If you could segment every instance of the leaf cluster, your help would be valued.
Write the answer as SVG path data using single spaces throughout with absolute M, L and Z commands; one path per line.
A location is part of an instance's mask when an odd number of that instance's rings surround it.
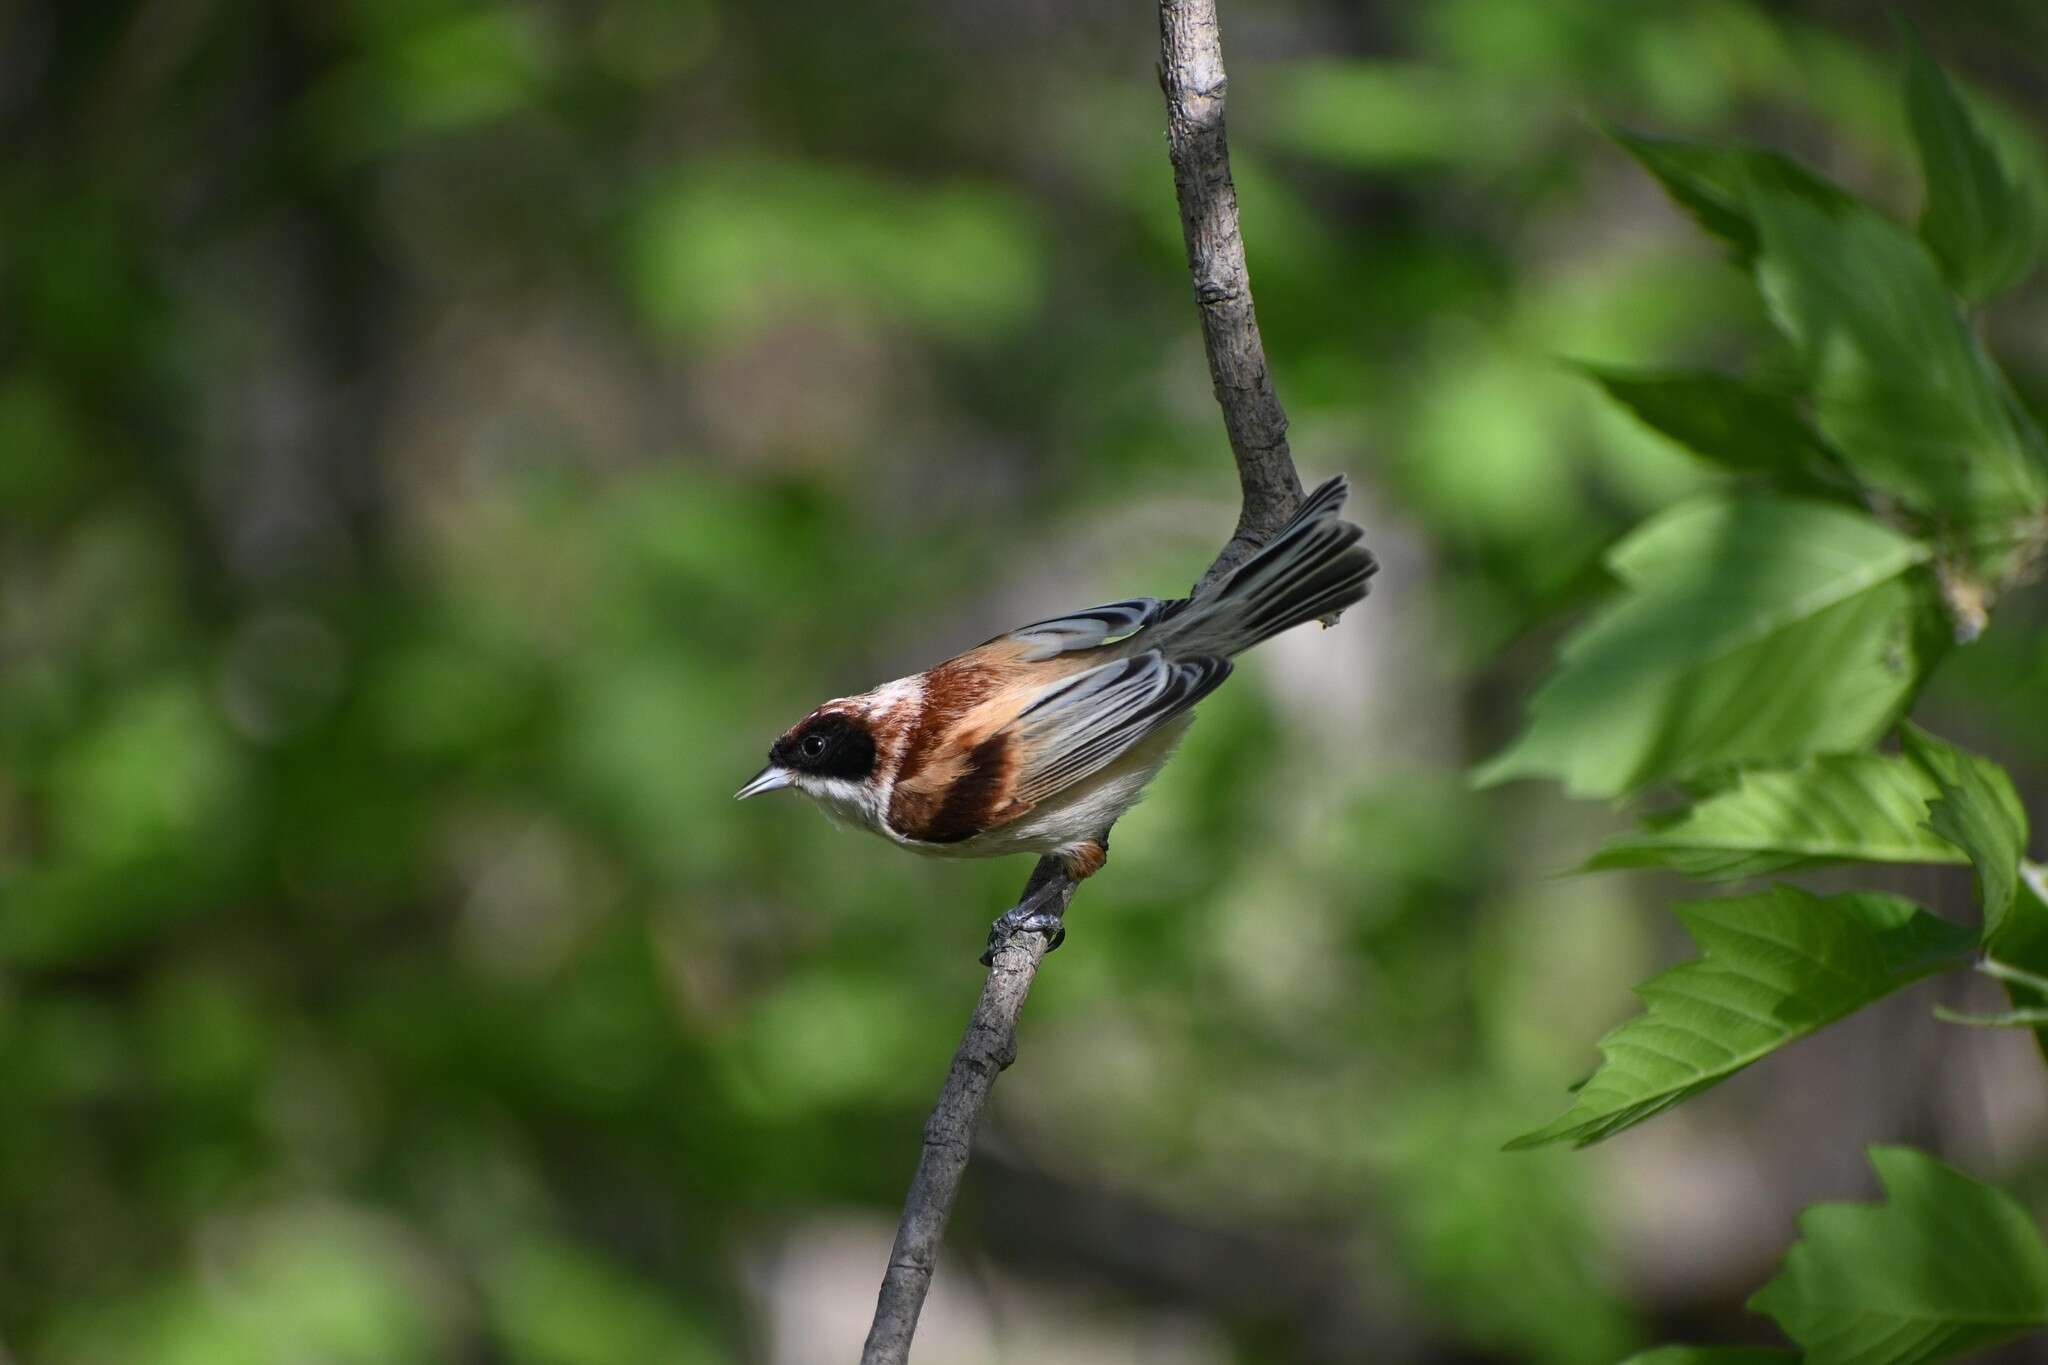
M 2043 197 L 1943 73 L 1912 43 L 1904 99 L 1927 193 L 1916 232 L 1778 153 L 1612 133 L 1745 272 L 1793 361 L 1789 382 L 1710 372 L 1582 368 L 1638 420 L 1730 475 L 1725 487 L 1651 517 L 1606 557 L 1620 594 L 1566 640 L 1519 739 L 1480 771 L 1481 781 L 1547 776 L 1582 797 L 1636 798 L 1663 787 L 1685 796 L 1593 856 L 1589 868 L 1663 868 L 1710 881 L 1850 864 L 1968 864 L 1975 875 L 1982 921 L 1966 927 L 1894 895 L 1858 891 L 1822 897 L 1788 883 L 1675 909 L 1701 954 L 1637 987 L 1644 1009 L 1600 1040 L 1601 1062 L 1560 1117 L 1508 1145 L 1595 1144 L 1688 1100 L 1787 1045 L 1931 974 L 1981 965 L 2008 983 L 2012 1013 L 1960 1022 L 2048 1029 L 2048 905 L 2027 854 L 2027 816 L 2003 767 L 1924 732 L 1904 717 L 1927 675 L 1953 646 L 1973 640 L 1999 596 L 2028 577 L 2048 536 L 2048 442 L 1970 326 L 1970 312 L 2031 269 L 2044 238 Z M 1810 1209 L 1782 1271 L 1750 1304 L 1776 1319 L 1810 1361 L 1876 1365 L 1947 1358 L 2048 1323 L 2048 1245 L 2012 1199 L 1915 1151 L 1872 1150 L 1888 1205 Z M 1777 1353 L 1673 1346 L 1638 1359 L 1728 1365 Z

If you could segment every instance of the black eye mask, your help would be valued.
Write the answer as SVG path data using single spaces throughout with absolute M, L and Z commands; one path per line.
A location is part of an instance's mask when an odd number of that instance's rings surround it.
M 875 748 L 872 736 L 862 723 L 841 714 L 829 713 L 811 720 L 777 742 L 770 754 L 771 762 L 802 774 L 859 781 L 870 775 L 875 765 Z

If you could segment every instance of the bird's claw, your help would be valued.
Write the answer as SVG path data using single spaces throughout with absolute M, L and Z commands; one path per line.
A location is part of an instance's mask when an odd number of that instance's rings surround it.
M 987 946 L 980 958 L 981 965 L 992 967 L 995 953 L 1012 942 L 1018 934 L 1033 932 L 1044 934 L 1050 939 L 1046 951 L 1050 953 L 1060 947 L 1066 937 L 1062 913 L 1026 902 L 1009 910 L 992 922 Z

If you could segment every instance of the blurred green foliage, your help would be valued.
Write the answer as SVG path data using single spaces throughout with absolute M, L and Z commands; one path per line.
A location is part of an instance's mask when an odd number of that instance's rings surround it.
M 1161 137 L 1149 7 L 749 6 L 703 0 L 356 0 L 333 4 L 24 2 L 0 15 L 0 1045 L 0 1359 L 60 1365 L 305 1360 L 603 1365 L 843 1358 L 859 1329 L 808 1349 L 802 1323 L 844 1301 L 864 1318 L 923 1117 L 978 981 L 979 938 L 1025 869 L 917 862 L 800 811 L 730 802 L 775 732 L 815 702 L 921 666 L 1024 618 L 1190 581 L 1229 529 L 1235 489 L 1197 343 Z M 1125 1321 L 1196 1320 L 1158 1359 L 1607 1361 L 1663 1336 L 1755 1333 L 1738 1310 L 1812 1197 L 1868 1192 L 1853 1144 L 1885 1133 L 1854 1108 L 1831 1165 L 1756 1196 L 1771 1236 L 1734 1237 L 1683 1190 L 1713 1189 L 1739 1133 L 1828 1147 L 1768 1093 L 1739 1081 L 1688 1108 L 1722 1116 L 1585 1157 L 1497 1151 L 1569 1079 L 1635 979 L 1672 954 L 1631 880 L 1557 881 L 1615 822 L 1537 791 L 1469 792 L 1463 767 L 1503 745 L 1552 641 L 1539 623 L 1599 597 L 1603 548 L 1716 473 L 1611 405 L 1575 365 L 1688 373 L 1754 354 L 1753 391 L 1783 392 L 1767 311 L 1597 131 L 1595 120 L 1788 146 L 1897 214 L 1906 173 L 1894 35 L 1838 7 L 1455 0 L 1415 8 L 1224 1 L 1234 147 L 1260 312 L 1306 474 L 1349 469 L 1385 574 L 1340 630 L 1278 642 L 1218 696 L 1076 910 L 1073 939 L 1040 979 L 940 1286 L 1071 1290 Z M 2048 763 L 2040 605 L 2017 591 L 1923 694 L 1936 730 L 1996 746 L 2036 801 Z M 2034 6 L 1914 7 L 1927 40 L 2022 159 L 2044 112 L 2022 56 L 2048 42 Z M 2032 283 L 1951 340 L 1951 377 L 1996 353 L 2022 397 L 2048 389 Z M 1152 1242 L 1072 1218 L 1038 1258 L 1005 1240 L 1030 1179 L 1054 1181 L 1085 1209 L 1144 1208 Z M 819 1292 L 797 1292 L 791 1251 L 846 1225 L 882 1238 Z M 2011 1189 L 2042 1195 L 2041 1124 L 2020 1115 L 1988 1138 Z M 1031 1359 L 1102 1358 L 1054 1297 L 1015 1316 L 1075 1333 Z M 1964 402 L 1985 446 L 2007 442 L 1998 407 L 1969 385 L 1925 398 Z

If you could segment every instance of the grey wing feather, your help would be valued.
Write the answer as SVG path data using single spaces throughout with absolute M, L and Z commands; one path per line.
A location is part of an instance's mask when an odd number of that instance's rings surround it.
M 1013 794 L 1020 800 L 1036 802 L 1103 768 L 1166 722 L 1194 705 L 1228 677 L 1233 665 L 1219 656 L 1198 656 L 1169 662 L 1161 652 L 1153 651 L 1093 668 L 1051 686 L 1032 701 L 1005 729 L 1019 740 L 1020 768 Z
M 1135 634 L 1177 605 L 1150 596 L 1110 603 L 1020 627 L 996 638 L 1017 640 L 1027 645 L 1024 661 L 1041 661 L 1067 652 L 1091 648 Z

